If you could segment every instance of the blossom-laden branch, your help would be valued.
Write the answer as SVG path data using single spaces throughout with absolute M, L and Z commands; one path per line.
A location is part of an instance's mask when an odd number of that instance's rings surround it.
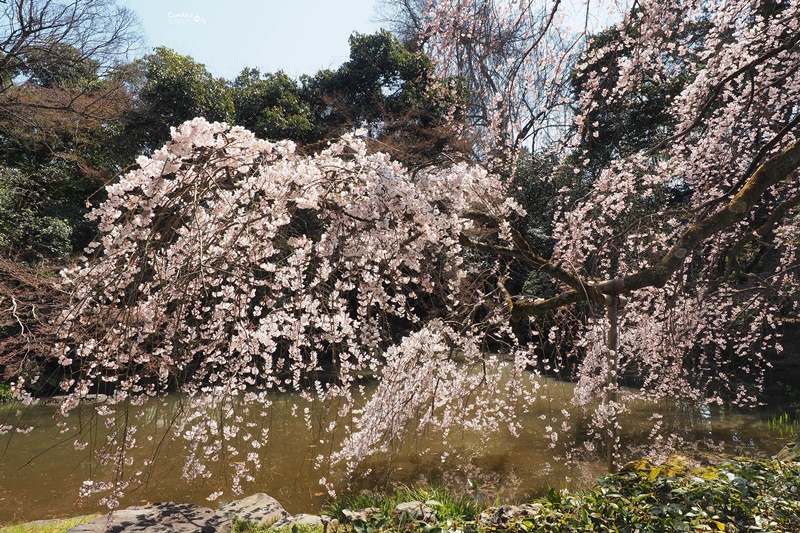
M 793 175 L 800 166 L 800 141 L 766 161 L 745 183 L 732 199 L 722 209 L 695 223 L 682 234 L 663 257 L 654 265 L 640 271 L 606 281 L 581 283 L 581 287 L 550 299 L 530 301 L 524 299 L 513 302 L 512 316 L 517 319 L 550 311 L 562 306 L 585 301 L 593 301 L 603 294 L 615 295 L 628 293 L 647 287 L 663 287 L 689 256 L 693 253 L 708 239 L 744 219 L 752 210 L 769 188 Z M 790 209 L 798 205 L 800 199 L 796 196 L 777 207 L 766 223 L 750 236 L 744 238 L 732 249 L 733 257 L 746 244 L 759 236 L 764 237 Z M 558 272 L 556 267 L 532 261 L 545 273 Z M 552 276 L 572 286 L 578 279 Z M 509 254 L 524 258 L 527 254 L 522 249 Z
M 775 228 L 782 219 L 793 209 L 800 206 L 800 195 L 796 195 L 777 206 L 772 213 L 762 225 L 753 231 L 745 235 L 730 248 L 727 255 L 728 263 L 726 267 L 726 274 L 740 273 L 741 269 L 739 261 L 739 256 L 747 245 L 755 241 L 766 238 Z
M 96 410 L 97 417 L 117 430 L 104 458 L 127 487 L 146 477 L 143 470 L 125 477 L 133 425 L 116 418 L 117 411 L 172 391 L 186 395 L 185 411 L 175 418 L 174 431 L 187 445 L 189 460 L 183 474 L 188 478 L 211 476 L 208 464 L 245 446 L 261 447 L 267 436 L 225 421 L 239 407 L 265 413 L 270 405 L 266 392 L 314 392 L 318 397 L 338 404 L 333 421 L 351 415 L 362 379 L 377 372 L 386 380 L 398 379 L 397 372 L 411 370 L 403 358 L 386 366 L 387 359 L 418 353 L 421 363 L 442 379 L 456 379 L 455 355 L 483 371 L 477 377 L 458 377 L 462 385 L 437 388 L 423 374 L 404 382 L 402 390 L 414 399 L 399 416 L 414 418 L 417 407 L 432 404 L 438 420 L 440 407 L 467 414 L 462 407 L 482 383 L 490 396 L 499 377 L 522 373 L 525 363 L 488 358 L 481 349 L 486 330 L 502 325 L 482 312 L 480 320 L 493 326 L 475 329 L 469 319 L 495 296 L 482 289 L 483 272 L 465 263 L 458 240 L 479 231 L 462 213 L 480 211 L 502 221 L 520 208 L 506 196 L 504 183 L 478 166 L 463 164 L 411 172 L 385 154 L 368 154 L 364 139 L 349 134 L 314 156 L 299 156 L 291 143 L 261 141 L 244 129 L 197 118 L 172 131 L 172 140 L 107 190 L 109 198 L 91 214 L 99 219 L 102 238 L 93 244 L 83 264 L 62 273 L 72 299 L 57 321 L 60 337 L 55 352 L 69 376 L 60 384 L 67 396 L 59 411 L 66 416 L 97 383 L 110 396 L 109 403 Z M 361 436 L 348 440 L 341 460 L 365 447 L 372 449 L 376 422 L 364 421 Z M 259 454 L 247 454 L 231 482 L 235 491 L 242 490 L 246 470 L 260 465 Z M 471 426 L 496 425 L 494 411 L 469 415 Z M 390 438 L 398 428 L 380 421 L 377 425 Z M 499 399 L 498 410 L 510 413 L 512 399 Z M 87 485 L 86 492 L 109 489 L 109 485 Z M 86 426 L 73 428 L 80 435 L 91 431 Z M 532 381 L 518 391 L 531 393 Z
M 528 319 L 542 339 L 571 366 L 559 369 L 579 378 L 574 401 L 588 405 L 615 387 L 623 375 L 638 387 L 619 396 L 622 406 L 632 399 L 655 400 L 680 396 L 707 402 L 731 402 L 753 406 L 768 363 L 764 355 L 768 348 L 778 350 L 780 316 L 797 313 L 798 218 L 792 210 L 798 193 L 798 103 L 800 91 L 800 4 L 790 1 L 776 6 L 745 1 L 713 2 L 647 0 L 638 3 L 617 25 L 583 42 L 586 46 L 571 68 L 576 93 L 575 114 L 564 116 L 531 98 L 495 98 L 502 117 L 539 117 L 542 109 L 548 110 L 537 129 L 561 120 L 574 126 L 558 143 L 538 137 L 530 147 L 532 161 L 560 161 L 545 183 L 559 191 L 546 250 L 534 252 L 525 240 L 495 241 L 492 237 L 461 239 L 462 244 L 525 265 L 529 278 L 511 298 L 511 319 Z M 541 61 L 503 80 L 502 87 L 535 88 L 547 86 L 549 98 L 559 93 L 557 75 L 567 40 L 552 39 L 531 55 Z M 428 25 L 439 39 L 429 47 L 443 53 L 440 69 L 454 69 L 463 46 L 453 29 L 468 33 L 480 24 L 449 10 L 453 24 Z M 757 265 L 766 271 L 742 279 L 724 271 L 756 235 L 770 235 L 769 258 Z M 619 320 L 618 354 L 610 354 L 603 337 L 609 321 L 594 307 L 574 307 L 579 302 L 605 303 L 606 295 L 628 294 L 630 302 Z M 510 140 L 528 124 L 498 119 L 485 125 L 482 141 Z M 597 423 L 609 423 L 618 406 L 606 402 L 595 411 Z M 494 24 L 513 28 L 517 10 L 497 8 L 492 14 L 505 20 Z M 462 0 L 459 6 L 498 6 L 494 1 Z M 510 71 L 499 65 L 498 78 Z M 547 84 L 534 82 L 544 73 Z M 750 374 L 746 384 L 736 376 Z M 433 9 L 447 9 L 433 1 Z

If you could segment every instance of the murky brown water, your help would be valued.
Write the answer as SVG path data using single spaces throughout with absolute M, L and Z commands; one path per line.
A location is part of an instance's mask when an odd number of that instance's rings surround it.
M 525 419 L 523 433 L 517 438 L 502 430 L 488 440 L 465 433 L 457 444 L 462 457 L 441 462 L 435 440 L 424 436 L 407 443 L 406 449 L 389 465 L 379 458 L 371 466 L 374 472 L 355 487 L 385 489 L 395 483 L 443 483 L 453 490 L 467 490 L 467 478 L 480 478 L 483 491 L 493 498 L 511 499 L 543 493 L 548 487 L 581 486 L 589 484 L 605 470 L 600 455 L 589 455 L 567 467 L 553 456 L 564 452 L 563 439 L 553 449 L 543 427 L 559 422 L 559 413 L 571 395 L 571 385 L 548 381 L 546 386 L 558 399 L 550 403 L 541 402 Z M 78 488 L 89 472 L 88 450 L 76 451 L 72 445 L 73 438 L 60 435 L 53 424 L 54 406 L 0 406 L 0 424 L 22 415 L 35 428 L 31 433 L 0 436 L 0 524 L 104 511 L 89 501 L 78 507 Z M 263 449 L 263 467 L 255 481 L 246 485 L 246 493 L 265 492 L 277 498 L 289 512 L 318 512 L 326 497 L 319 483 L 321 473 L 313 468 L 313 458 L 320 452 L 301 417 L 292 416 L 292 405 L 299 401 L 295 396 L 285 395 L 276 399 L 270 418 L 270 444 Z M 725 445 L 728 451 L 751 453 L 775 453 L 789 437 L 767 427 L 767 413 L 737 413 L 685 407 L 670 409 L 664 422 L 672 432 L 692 441 L 706 441 Z M 157 450 L 159 462 L 146 488 L 135 492 L 122 502 L 124 506 L 147 502 L 172 500 L 214 506 L 205 499 L 216 488 L 212 482 L 189 484 L 180 479 L 182 464 L 179 445 L 175 444 Z M 635 446 L 646 434 L 652 406 L 636 404 L 624 422 L 623 441 Z M 148 405 L 146 416 L 156 428 L 163 424 L 166 413 Z M 573 416 L 572 438 L 580 439 L 584 430 Z

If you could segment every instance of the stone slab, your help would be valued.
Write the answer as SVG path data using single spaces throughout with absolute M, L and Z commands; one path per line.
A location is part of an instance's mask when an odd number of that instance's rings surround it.
M 70 529 L 67 533 L 138 533 L 142 532 L 155 533 L 225 533 L 230 531 L 232 527 L 232 520 L 211 509 L 191 504 L 173 503 L 158 503 L 150 505 L 130 507 L 104 515 L 86 524 L 81 524 Z
M 272 527 L 278 528 L 296 526 L 323 527 L 323 521 L 321 517 L 316 515 L 302 513 L 300 514 L 296 514 L 282 519 L 272 525 Z
M 428 522 L 433 522 L 437 520 L 436 512 L 430 507 L 424 503 L 419 501 L 410 501 L 398 504 L 395 508 L 395 512 L 407 515 L 416 520 L 422 520 Z
M 279 502 L 265 493 L 258 493 L 243 499 L 230 502 L 221 505 L 218 512 L 223 516 L 230 519 L 237 517 L 243 521 L 254 523 L 258 525 L 266 525 L 283 519 L 289 517 L 289 513 L 285 511 Z

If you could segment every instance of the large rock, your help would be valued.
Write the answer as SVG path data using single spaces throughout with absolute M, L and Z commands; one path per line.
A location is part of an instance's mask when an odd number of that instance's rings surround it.
M 233 517 L 262 526 L 275 523 L 290 526 L 295 524 L 322 525 L 321 517 L 310 515 L 296 515 L 291 517 L 275 499 L 262 492 L 243 499 L 225 503 L 217 511 L 191 504 L 161 503 L 115 511 L 89 522 L 70 529 L 68 533 L 136 533 L 140 532 L 159 533 L 229 533 L 232 529 Z
M 303 526 L 319 527 L 323 527 L 323 521 L 321 517 L 316 515 L 301 513 L 284 518 L 273 524 L 272 527 L 277 528 L 289 527 L 297 525 L 298 526 L 305 525 Z
M 435 511 L 425 503 L 418 501 L 411 501 L 398 504 L 394 509 L 398 514 L 404 515 L 414 520 L 421 520 L 427 522 L 435 522 L 437 518 Z
M 479 516 L 477 521 L 480 527 L 490 529 L 502 529 L 516 521 L 533 518 L 540 514 L 542 509 L 542 505 L 538 503 L 533 504 L 511 505 L 491 507 L 483 511 Z
M 775 457 L 778 461 L 788 462 L 793 461 L 795 462 L 800 461 L 800 444 L 794 443 L 789 443 L 781 449 Z
M 285 511 L 278 501 L 264 493 L 258 493 L 240 500 L 233 501 L 223 504 L 219 509 L 219 513 L 223 516 L 230 519 L 236 517 L 243 521 L 254 523 L 258 525 L 267 525 L 289 517 L 289 513 Z
M 157 533 L 222 533 L 229 532 L 232 527 L 232 519 L 208 508 L 191 504 L 169 503 L 158 503 L 153 505 L 131 507 L 102 516 L 86 524 L 79 525 L 70 529 L 68 533 L 136 533 L 140 532 Z

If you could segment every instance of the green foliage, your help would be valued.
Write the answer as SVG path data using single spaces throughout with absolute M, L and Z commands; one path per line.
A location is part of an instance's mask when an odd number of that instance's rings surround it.
M 314 127 L 311 106 L 302 93 L 300 86 L 283 72 L 261 74 L 259 70 L 246 67 L 232 83 L 232 96 L 234 108 L 235 123 L 244 127 L 255 133 L 258 137 L 273 140 L 288 139 L 307 142 L 313 138 Z
M 94 234 L 94 224 L 85 219 L 85 201 L 97 189 L 98 185 L 82 177 L 72 163 L 55 161 L 50 164 L 36 167 L 27 171 L 0 166 L 0 248 L 28 262 L 67 255 L 86 246 Z
M 434 76 L 432 63 L 426 55 L 408 49 L 386 30 L 371 35 L 353 34 L 350 38 L 350 59 L 336 70 L 323 70 L 313 77 L 302 78 L 305 96 L 313 108 L 318 139 L 331 138 L 358 127 L 367 127 L 372 137 L 380 141 L 380 149 L 391 153 L 400 160 L 420 160 L 437 156 L 454 142 L 453 121 L 459 119 L 458 110 L 463 108 L 463 86 L 455 79 L 438 79 Z
M 13 401 L 13 397 L 10 384 L 4 383 L 0 383 L 0 403 L 7 403 Z
M 388 32 L 384 30 L 372 35 L 354 34 L 350 37 L 350 59 L 335 71 L 320 71 L 315 78 L 306 81 L 327 112 L 326 120 L 333 123 L 354 124 L 375 122 L 388 112 L 395 112 L 410 105 L 419 97 L 426 74 L 432 67 L 425 56 L 406 50 L 399 41 Z
M 519 227 L 528 242 L 541 256 L 549 256 L 553 250 L 552 231 L 553 218 L 556 210 L 559 195 L 558 190 L 563 184 L 557 177 L 558 160 L 554 154 L 546 154 L 534 155 L 525 151 L 520 154 L 512 177 L 511 190 L 514 197 L 526 211 L 526 216 L 519 222 Z
M 139 88 L 136 103 L 125 119 L 125 134 L 139 150 L 155 150 L 169 138 L 170 127 L 175 127 L 187 120 L 201 116 L 210 121 L 231 121 L 233 117 L 233 102 L 228 85 L 223 79 L 213 77 L 203 64 L 197 63 L 189 56 L 182 55 L 166 47 L 159 47 L 136 63 L 140 72 Z
M 98 81 L 99 62 L 85 56 L 81 51 L 66 43 L 49 43 L 45 46 L 41 47 L 34 46 L 28 47 L 25 53 L 25 60 L 19 73 L 29 77 L 29 81 L 43 87 L 51 88 L 78 89 L 85 88 Z

